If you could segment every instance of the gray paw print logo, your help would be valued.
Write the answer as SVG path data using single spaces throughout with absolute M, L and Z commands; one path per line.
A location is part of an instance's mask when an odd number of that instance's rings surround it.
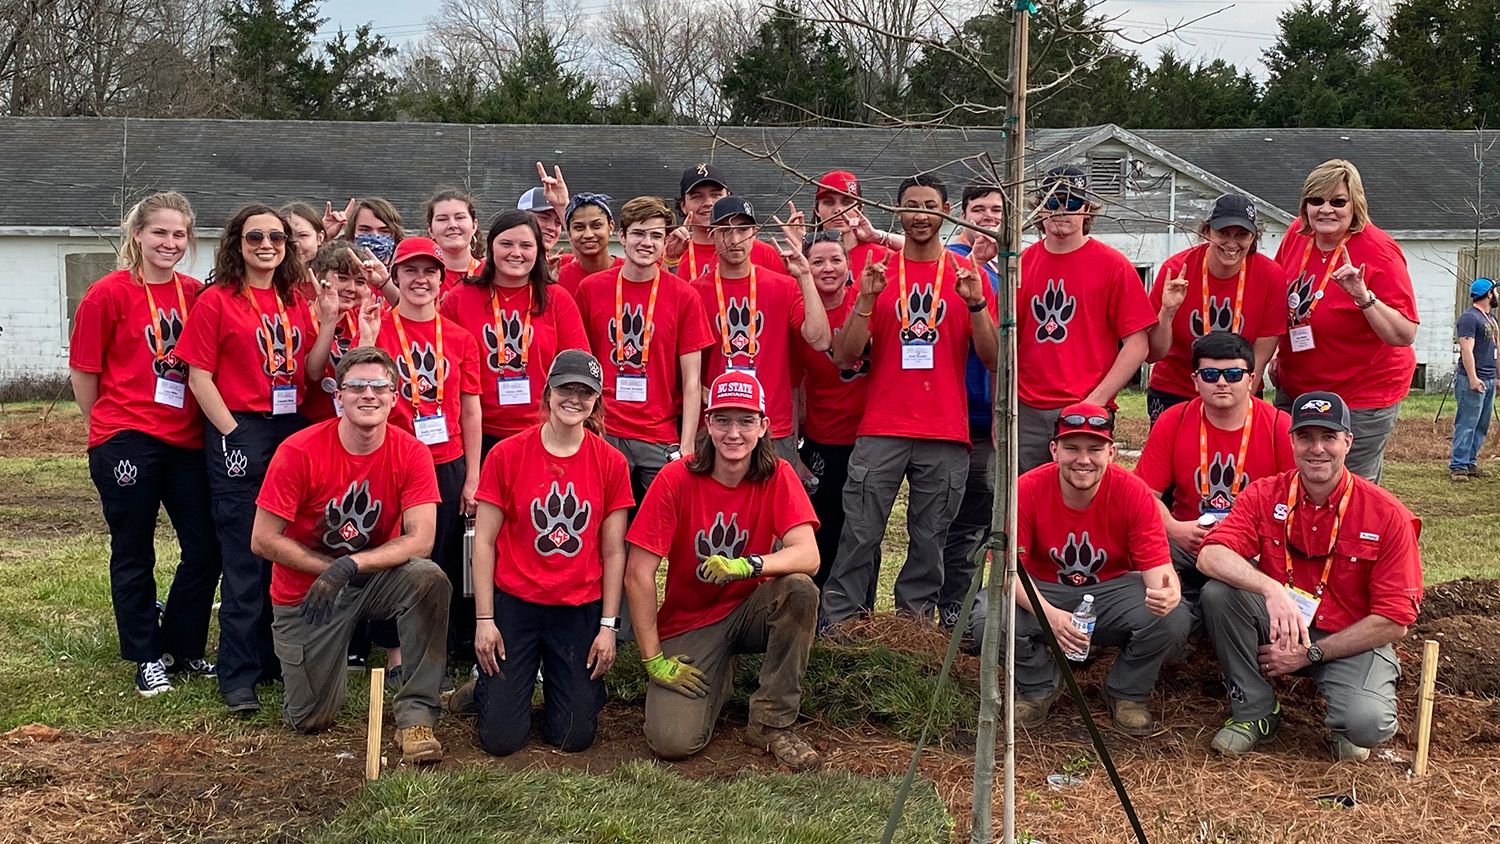
M 137 482 L 138 474 L 138 469 L 130 460 L 125 459 L 118 462 L 113 469 L 113 475 L 118 486 L 123 487 L 133 486 Z
M 1075 316 L 1077 303 L 1076 298 L 1067 294 L 1064 281 L 1061 279 L 1049 280 L 1043 294 L 1032 297 L 1031 306 L 1032 314 L 1038 325 L 1035 334 L 1037 342 L 1064 342 L 1067 335 L 1067 326 Z
M 1108 560 L 1107 552 L 1102 549 L 1095 549 L 1090 540 L 1088 532 L 1084 531 L 1079 537 L 1070 531 L 1064 546 L 1060 549 L 1055 548 L 1049 549 L 1049 556 L 1058 568 L 1058 576 L 1059 582 L 1076 587 L 1100 583 L 1098 573 Z
M 1207 486 L 1208 494 L 1200 502 L 1202 508 L 1221 511 L 1230 509 L 1235 499 L 1233 494 L 1234 482 L 1237 475 L 1234 456 L 1217 452 L 1208 467 Z M 1200 468 L 1194 470 L 1194 481 L 1197 488 L 1203 490 L 1205 481 Z
M 1291 287 L 1288 296 L 1289 323 L 1295 325 L 1304 323 L 1308 317 L 1315 299 L 1312 290 L 1314 282 L 1312 274 L 1301 276 Z
M 401 382 L 401 397 L 408 402 L 412 400 L 413 387 L 423 400 L 436 401 L 437 387 L 445 373 L 438 372 L 440 368 L 433 343 L 419 343 L 411 346 L 411 363 L 409 367 L 406 354 L 397 356 L 396 360 Z
M 730 297 L 725 309 L 726 326 L 721 324 L 721 331 L 728 340 L 732 355 L 749 355 L 753 339 L 759 347 L 758 339 L 764 330 L 765 314 L 757 310 L 754 314 L 753 334 L 751 324 L 751 311 L 747 297 L 743 298 Z
M 502 312 L 501 325 L 503 332 L 503 340 L 493 324 L 484 326 L 483 337 L 487 353 L 487 364 L 492 371 L 499 372 L 509 370 L 511 375 L 518 375 L 525 372 L 521 360 L 521 335 L 524 329 L 524 324 L 519 311 Z
M 531 507 L 532 524 L 538 532 L 534 542 L 537 552 L 543 556 L 560 555 L 571 557 L 578 555 L 582 549 L 582 535 L 588 524 L 592 508 L 589 502 L 580 501 L 576 494 L 574 484 L 570 482 L 565 489 L 560 489 L 558 482 L 553 481 L 544 500 L 533 500 Z
M 245 477 L 248 466 L 248 460 L 242 450 L 238 449 L 225 450 L 225 468 L 227 476 L 233 478 Z
M 826 462 L 821 452 L 814 452 L 806 464 L 810 472 L 816 477 L 822 477 L 826 471 Z
M 700 529 L 696 534 L 694 548 L 700 563 L 715 554 L 727 557 L 741 557 L 749 539 L 749 530 L 739 530 L 737 523 L 737 514 L 730 515 L 726 522 L 725 515 L 722 511 L 717 513 L 711 527 L 706 531 Z
M 622 308 L 622 320 L 618 323 L 612 316 L 608 324 L 608 335 L 611 346 L 611 359 L 616 366 L 630 366 L 638 368 L 642 366 L 645 327 L 644 306 L 638 304 L 634 306 L 627 305 Z
M 938 327 L 944 319 L 946 311 L 946 303 L 941 300 L 934 301 L 934 285 L 915 285 L 909 292 L 905 302 L 897 302 L 897 316 L 899 321 L 902 307 L 908 316 L 909 327 L 901 329 L 900 334 L 902 343 L 917 343 L 936 344 L 939 337 Z
M 1189 326 L 1192 336 L 1196 338 L 1217 331 L 1233 331 L 1235 327 L 1235 317 L 1232 299 L 1228 296 L 1218 297 L 1210 296 L 1208 304 L 1209 316 L 1209 324 L 1206 331 L 1203 324 L 1202 309 L 1194 309 L 1189 316 Z
M 369 481 L 351 482 L 341 498 L 329 500 L 325 507 L 325 530 L 323 536 L 323 544 L 328 550 L 346 553 L 351 553 L 364 549 L 370 544 L 372 532 L 378 522 L 383 503 L 372 498 L 369 491 Z
M 153 369 L 157 377 L 163 377 L 169 374 L 185 374 L 187 366 L 176 357 L 175 348 L 183 330 L 183 321 L 175 307 L 169 310 L 158 308 L 152 323 L 146 326 L 144 331 L 146 343 L 153 357 Z M 164 355 L 162 359 L 155 359 L 159 337 Z
M 292 325 L 289 336 L 281 320 L 270 315 L 262 315 L 260 327 L 257 331 L 257 342 L 260 348 L 264 349 L 269 341 L 270 347 L 270 359 L 262 361 L 262 371 L 268 376 L 291 375 L 292 360 L 301 346 L 302 334 L 298 327 Z

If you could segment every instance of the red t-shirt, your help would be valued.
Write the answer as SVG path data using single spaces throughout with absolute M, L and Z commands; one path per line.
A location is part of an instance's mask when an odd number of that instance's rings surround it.
M 1315 593 L 1325 569 L 1333 524 L 1349 480 L 1356 484 L 1343 521 L 1333 544 L 1333 567 L 1312 627 L 1333 634 L 1374 613 L 1404 626 L 1416 622 L 1424 585 L 1418 543 L 1422 522 L 1388 491 L 1349 472 L 1323 506 L 1314 506 L 1304 495 L 1299 495 L 1291 532 L 1292 584 L 1305 591 Z M 1286 583 L 1286 504 L 1294 470 L 1255 481 L 1242 493 L 1234 510 L 1205 537 L 1205 544 L 1220 544 L 1247 559 L 1258 559 L 1258 569 L 1276 581 Z
M 853 445 L 865 409 L 869 383 L 870 361 L 868 355 L 862 355 L 852 370 L 841 370 L 834 363 L 830 352 L 818 352 L 806 343 L 799 343 L 795 345 L 797 362 L 803 373 L 802 385 L 805 398 L 805 410 L 801 432 L 810 440 L 824 445 Z M 842 303 L 827 311 L 828 319 L 836 337 L 852 312 L 857 298 L 858 287 L 846 287 Z
M 852 276 L 857 282 L 866 266 L 871 263 L 877 263 L 893 253 L 885 247 L 873 242 L 860 243 L 848 250 L 847 257 Z
M 601 599 L 603 570 L 600 531 L 609 514 L 634 505 L 626 458 L 602 438 L 588 431 L 578 452 L 569 457 L 558 457 L 545 450 L 539 425 L 499 443 L 485 459 L 476 498 L 500 508 L 504 517 L 496 542 L 495 586 L 508 594 L 535 604 L 577 606 Z
M 294 386 L 299 406 L 305 397 L 305 357 L 315 338 L 305 300 L 298 295 L 283 305 L 286 319 L 284 325 L 274 288 L 257 289 L 246 286 L 245 293 L 236 292 L 229 283 L 216 283 L 205 288 L 194 306 L 192 316 L 184 330 L 177 351 L 182 361 L 212 373 L 213 381 L 230 412 L 272 412 L 272 386 Z M 252 294 L 259 311 L 253 307 L 248 294 Z
M 1050 253 L 1042 241 L 1027 248 L 1021 256 L 1022 276 L 1017 296 L 1017 348 L 1018 393 L 1020 401 L 1034 408 L 1055 409 L 1083 400 L 1103 379 L 1118 357 L 1120 341 L 1155 324 L 1156 317 L 1139 276 L 1126 256 L 1092 237 L 1081 248 L 1065 254 Z
M 1180 521 L 1193 521 L 1206 512 L 1230 510 L 1236 498 L 1236 488 L 1242 493 L 1252 481 L 1294 468 L 1289 431 L 1290 416 L 1261 400 L 1252 398 L 1253 415 L 1249 443 L 1244 443 L 1244 428 L 1225 432 L 1203 418 L 1201 397 L 1166 409 L 1151 429 L 1134 472 L 1157 494 L 1173 490 L 1172 515 Z M 1243 469 L 1235 471 L 1243 443 L 1245 456 Z M 1207 435 L 1206 457 L 1200 447 L 1200 432 Z
M 471 258 L 468 270 L 464 272 L 457 271 L 444 267 L 443 273 L 444 277 L 439 296 L 440 300 L 453 288 L 461 284 L 465 278 L 477 275 L 483 265 L 480 260 Z
M 353 455 L 345 449 L 337 432 L 342 420 L 332 419 L 309 426 L 286 439 L 272 457 L 256 502 L 257 506 L 288 521 L 285 535 L 314 551 L 337 557 L 381 546 L 401 534 L 403 511 L 440 500 L 433 462 L 426 448 L 407 432 L 388 425 L 382 445 L 369 455 Z M 316 576 L 273 561 L 270 595 L 276 605 L 300 604 Z
M 1165 527 L 1150 489 L 1138 478 L 1118 465 L 1109 464 L 1087 509 L 1075 510 L 1063 502 L 1058 463 L 1049 463 L 1023 474 L 1018 481 L 1018 553 L 1028 573 L 1037 580 L 1079 587 L 1106 582 L 1133 571 L 1146 571 L 1171 562 Z
M 183 300 L 179 299 L 177 282 L 149 285 L 156 312 L 151 315 L 146 286 L 135 281 L 130 271 L 118 270 L 102 277 L 88 288 L 76 311 L 69 346 L 69 367 L 99 375 L 99 395 L 91 410 L 87 448 L 92 449 L 123 430 L 140 431 L 176 447 L 201 448 L 203 424 L 194 395 L 186 388 L 187 368 L 175 351 L 187 320 L 204 285 L 196 279 L 178 274 Z M 158 378 L 167 378 L 182 385 L 183 408 L 156 402 Z
M 414 434 L 416 415 L 427 417 L 442 412 L 447 441 L 428 445 L 435 464 L 444 464 L 465 456 L 460 424 L 462 411 L 461 396 L 480 394 L 480 367 L 478 346 L 472 335 L 450 319 L 440 316 L 432 320 L 420 321 L 402 318 L 399 332 L 395 322 L 396 312 L 393 308 L 384 315 L 376 345 L 388 352 L 396 363 L 400 385 L 390 419 L 390 423 Z M 418 383 L 418 407 L 413 407 L 412 382 Z M 438 341 L 439 324 L 441 328 L 441 345 Z M 406 339 L 404 345 L 401 339 L 403 331 Z
M 588 341 L 573 297 L 554 284 L 547 287 L 544 313 L 530 315 L 530 343 L 523 344 L 521 339 L 531 307 L 529 288 L 495 288 L 499 296 L 491 295 L 491 287 L 466 283 L 454 288 L 441 304 L 440 313 L 459 324 L 477 339 L 483 362 L 480 391 L 484 434 L 506 438 L 538 423 L 540 411 L 540 400 L 550 366 L 559 351 L 571 348 L 588 349 Z M 493 312 L 496 300 L 501 311 L 498 325 Z M 523 345 L 526 359 L 523 364 Z
M 956 441 L 971 444 L 965 375 L 973 324 L 966 303 L 956 290 L 956 268 L 971 266 L 967 260 L 944 250 L 940 302 L 934 304 L 934 279 L 940 261 L 906 261 L 908 291 L 903 297 L 899 281 L 900 256 L 888 263 L 885 288 L 878 296 L 870 319 L 870 374 L 865 411 L 858 429 L 858 436 L 883 436 Z M 932 368 L 903 368 L 906 340 L 920 341 L 912 346 L 931 346 Z M 985 296 L 993 317 L 997 302 L 986 285 Z M 910 308 L 909 326 L 903 326 L 902 314 Z
M 718 262 L 716 247 L 713 243 L 703 244 L 692 242 L 689 249 L 683 255 L 679 264 L 674 268 L 677 275 L 690 282 L 694 282 L 706 275 L 711 280 L 713 271 Z M 777 249 L 764 241 L 757 240 L 752 243 L 749 260 L 754 265 L 783 274 L 787 272 L 786 265 Z
M 652 282 L 623 281 L 620 298 L 625 331 L 616 332 L 616 286 L 622 271 L 617 267 L 587 276 L 578 286 L 577 303 L 593 353 L 602 364 L 604 393 L 607 402 L 606 429 L 613 436 L 664 444 L 679 441 L 678 421 L 682 411 L 680 357 L 700 352 L 714 343 L 699 294 L 680 278 L 664 270 L 659 275 L 653 311 L 651 303 Z M 619 376 L 638 377 L 644 371 L 646 378 L 645 402 L 619 400 L 617 386 Z M 650 340 L 646 340 L 648 311 L 651 317 Z M 617 344 L 617 332 L 624 341 Z
M 720 587 L 697 579 L 697 566 L 713 553 L 733 557 L 773 553 L 776 542 L 798 525 L 810 524 L 815 530 L 819 523 L 806 492 L 789 463 L 779 459 L 775 476 L 761 483 L 744 480 L 734 488 L 724 486 L 710 475 L 688 472 L 687 461 L 673 461 L 662 469 L 646 494 L 626 537 L 629 543 L 668 560 L 664 601 L 658 613 L 658 632 L 662 641 L 723 620 L 767 578 L 745 579 Z
M 336 366 L 348 350 L 358 345 L 358 329 L 357 314 L 351 312 L 339 318 L 329 352 L 329 359 L 322 378 L 314 386 L 310 386 L 298 413 L 308 420 L 316 422 L 342 415 L 342 409 L 338 406 L 336 398 Z M 308 304 L 310 336 L 315 338 L 320 328 L 314 305 Z
M 1263 337 L 1278 336 L 1285 332 L 1285 275 L 1279 264 L 1259 252 L 1248 259 L 1243 296 L 1236 307 L 1240 275 L 1221 280 L 1210 273 L 1206 303 L 1204 288 L 1204 260 L 1209 245 L 1204 243 L 1174 255 L 1162 264 L 1149 295 L 1152 312 L 1160 312 L 1166 280 L 1186 266 L 1188 282 L 1187 297 L 1173 319 L 1171 345 L 1166 357 L 1152 365 L 1149 388 L 1189 398 L 1197 393 L 1191 380 L 1191 344 L 1205 333 L 1203 311 L 1207 305 L 1209 330 L 1230 330 L 1240 334 L 1252 343 Z
M 570 295 L 577 296 L 580 283 L 592 273 L 584 269 L 576 258 L 561 265 L 558 272 L 557 284 L 567 290 Z M 601 272 L 607 272 L 618 269 L 623 263 L 623 258 L 613 256 L 609 269 Z
M 714 271 L 700 277 L 691 284 L 700 298 L 711 329 L 711 343 L 706 351 L 702 380 L 706 386 L 729 367 L 752 369 L 764 389 L 772 436 L 779 438 L 791 435 L 794 429 L 792 393 L 791 350 L 794 344 L 805 344 L 800 332 L 805 319 L 803 299 L 798 283 L 791 276 L 754 265 L 751 274 L 742 279 L 722 279 L 723 298 L 727 327 L 722 323 Z M 750 305 L 750 280 L 756 279 L 755 314 Z
M 1299 352 L 1292 352 L 1290 330 L 1280 341 L 1277 387 L 1294 397 L 1308 391 L 1323 390 L 1339 393 L 1351 410 L 1379 409 L 1397 403 L 1407 395 L 1417 362 L 1413 346 L 1391 347 L 1379 339 L 1352 298 L 1331 278 L 1319 300 L 1314 297 L 1332 259 L 1335 269 L 1344 263 L 1343 256 L 1325 255 L 1314 245 L 1304 267 L 1303 257 L 1312 237 L 1296 234 L 1296 224 L 1281 243 L 1276 259 L 1286 273 L 1291 326 L 1304 325 L 1310 307 L 1314 348 Z M 1402 250 L 1392 238 L 1373 224 L 1367 224 L 1361 232 L 1350 237 L 1345 247 L 1352 265 L 1365 268 L 1365 285 L 1384 303 L 1411 321 L 1419 322 L 1413 286 Z

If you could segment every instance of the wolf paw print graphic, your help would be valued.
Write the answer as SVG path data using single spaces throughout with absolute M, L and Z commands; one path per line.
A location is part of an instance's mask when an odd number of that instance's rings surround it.
M 323 543 L 328 550 L 351 554 L 367 547 L 371 541 L 371 535 L 379 520 L 383 503 L 371 497 L 368 481 L 357 481 L 350 484 L 341 498 L 330 500 L 325 507 L 325 531 L 323 535 Z
M 1317 298 L 1313 292 L 1314 278 L 1311 274 L 1300 277 L 1292 286 L 1288 294 L 1288 307 L 1290 324 L 1295 325 L 1305 323 Z
M 730 515 L 726 521 L 723 511 L 716 513 L 715 518 L 708 530 L 700 530 L 695 534 L 694 549 L 700 563 L 709 557 L 716 555 L 733 558 L 742 556 L 748 542 L 749 534 L 748 530 L 740 530 L 737 523 L 737 515 Z M 700 580 L 708 582 L 700 576 Z
M 138 477 L 138 469 L 130 460 L 126 459 L 118 462 L 113 469 L 113 475 L 118 486 L 123 487 L 128 487 L 136 484 Z
M 1237 328 L 1232 300 L 1229 296 L 1221 297 L 1210 296 L 1208 303 L 1209 322 L 1205 329 L 1201 308 L 1192 310 L 1189 316 L 1189 327 L 1193 337 L 1200 337 L 1215 331 L 1233 331 Z
M 410 403 L 414 386 L 421 399 L 436 402 L 437 384 L 442 380 L 443 374 L 439 372 L 440 367 L 433 343 L 420 343 L 411 345 L 410 366 L 406 355 L 395 356 L 401 382 L 401 398 Z
M 525 329 L 523 320 L 519 312 L 502 312 L 501 325 L 503 332 L 503 342 L 494 325 L 485 325 L 483 329 L 483 339 L 486 349 L 486 361 L 491 371 L 514 375 L 525 374 L 521 358 L 522 348 L 522 333 Z
M 752 345 L 758 346 L 758 339 L 764 331 L 765 314 L 757 310 L 754 314 L 754 324 L 752 328 L 751 311 L 747 298 L 735 298 L 731 297 L 725 308 L 724 336 L 727 337 L 731 355 L 750 355 Z
M 938 327 L 946 315 L 946 303 L 941 300 L 934 301 L 934 285 L 916 285 L 909 293 L 905 301 L 896 303 L 898 308 L 904 308 L 908 317 L 908 326 L 900 330 L 901 343 L 919 343 L 936 344 L 939 336 Z M 898 309 L 898 319 L 902 316 Z
M 618 367 L 629 366 L 639 368 L 643 366 L 645 324 L 644 309 L 642 305 L 625 305 L 622 309 L 622 319 L 617 323 L 616 319 L 611 317 L 608 324 L 608 335 L 611 346 L 611 361 Z
M 1042 295 L 1033 295 L 1031 302 L 1032 314 L 1037 323 L 1036 336 L 1037 342 L 1048 342 L 1063 343 L 1067 336 L 1067 326 L 1075 316 L 1077 303 L 1076 298 L 1067 294 L 1064 281 L 1060 279 L 1049 280 Z
M 282 321 L 270 315 L 262 315 L 261 325 L 257 332 L 257 341 L 261 349 L 265 349 L 269 339 L 270 359 L 261 361 L 263 372 L 268 376 L 291 375 L 292 359 L 301 347 L 302 333 L 298 327 L 292 325 L 289 335 Z
M 1063 547 L 1049 549 L 1049 556 L 1058 568 L 1058 576 L 1059 582 L 1076 587 L 1100 583 L 1098 573 L 1103 569 L 1108 557 L 1107 552 L 1102 549 L 1095 549 L 1090 540 L 1088 532 L 1084 531 L 1078 536 L 1070 532 Z
M 533 500 L 531 508 L 532 523 L 537 532 L 534 545 L 538 553 L 544 556 L 552 555 L 575 556 L 582 550 L 582 535 L 588 524 L 592 508 L 589 502 L 580 501 L 571 482 L 562 490 L 557 482 L 553 481 L 544 500 Z
M 154 321 L 145 328 L 145 339 L 147 346 L 153 357 L 153 369 L 156 376 L 165 378 L 168 374 L 185 375 L 187 367 L 175 354 L 175 348 L 183 330 L 183 322 L 177 310 L 157 309 Z M 159 340 L 164 354 L 159 360 L 155 357 Z
M 1236 469 L 1234 456 L 1217 452 L 1209 465 L 1206 480 L 1201 468 L 1194 470 L 1194 480 L 1199 490 L 1204 489 L 1205 479 L 1207 487 L 1207 496 L 1200 500 L 1201 507 L 1207 510 L 1224 511 L 1230 509 L 1234 501 L 1234 483 L 1238 474 Z
M 245 477 L 248 469 L 248 459 L 241 449 L 226 449 L 224 455 L 226 477 L 237 478 Z

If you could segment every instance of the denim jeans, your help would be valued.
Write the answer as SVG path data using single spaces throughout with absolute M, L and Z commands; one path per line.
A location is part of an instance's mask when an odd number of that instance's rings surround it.
M 1460 376 L 1456 384 L 1456 412 L 1449 470 L 1457 471 L 1475 467 L 1479 450 L 1487 434 L 1495 396 L 1496 382 L 1493 378 L 1484 382 L 1484 389 L 1481 393 L 1470 389 L 1465 377 Z

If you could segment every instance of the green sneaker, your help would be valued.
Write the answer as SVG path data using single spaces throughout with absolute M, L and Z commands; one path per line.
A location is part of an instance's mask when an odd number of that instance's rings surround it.
M 1338 762 L 1363 762 L 1368 760 L 1371 754 L 1371 749 L 1354 744 L 1344 735 L 1340 733 L 1333 733 L 1331 742 L 1334 759 Z
M 1215 735 L 1210 746 L 1222 755 L 1235 757 L 1247 754 L 1262 742 L 1272 738 L 1278 730 L 1281 718 L 1279 702 L 1271 713 L 1264 718 L 1253 721 L 1238 721 L 1231 718 L 1225 724 Z

